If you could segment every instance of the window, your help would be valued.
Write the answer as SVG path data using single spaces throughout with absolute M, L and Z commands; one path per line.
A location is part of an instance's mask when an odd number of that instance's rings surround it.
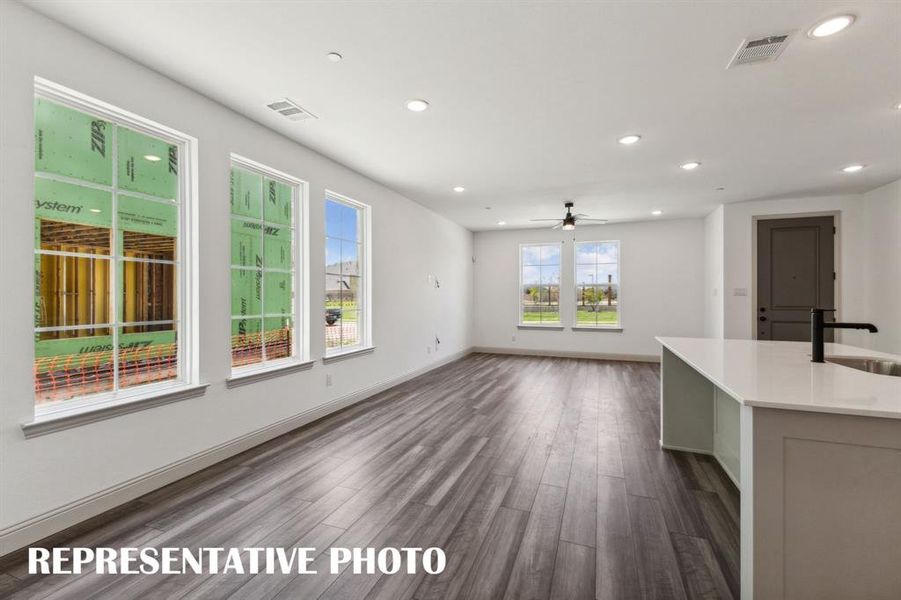
M 299 180 L 232 154 L 230 205 L 231 209 L 231 348 L 233 370 L 239 371 L 248 367 L 273 366 L 291 359 L 298 359 L 302 353 L 298 341 L 297 317 L 300 312 L 298 286 L 301 259 L 297 256 L 298 240 L 298 209 L 303 183 Z
M 547 244 L 520 245 L 520 325 L 560 325 L 559 295 L 560 291 L 561 245 L 557 243 Z
M 576 291 L 576 327 L 599 327 L 618 328 L 621 324 L 619 308 L 620 275 L 619 268 L 619 241 L 603 241 L 599 242 L 576 242 L 575 247 Z
M 369 325 L 368 236 L 368 206 L 334 194 L 329 194 L 325 201 L 326 254 L 325 259 L 325 309 L 326 355 L 366 348 L 370 345 Z
M 193 139 L 50 83 L 38 79 L 34 104 L 35 130 L 34 312 L 35 330 L 34 384 L 37 413 L 75 407 L 86 397 L 89 404 L 118 398 L 123 390 L 128 397 L 163 386 L 197 381 L 187 351 L 192 334 L 185 322 L 191 296 L 186 272 L 192 268 L 186 259 L 190 230 L 187 226 L 190 189 L 187 154 L 193 150 Z

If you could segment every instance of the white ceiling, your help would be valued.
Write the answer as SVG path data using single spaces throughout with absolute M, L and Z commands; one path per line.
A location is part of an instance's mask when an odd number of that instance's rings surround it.
M 664 210 L 663 218 L 705 214 L 718 203 L 769 197 L 866 191 L 901 176 L 901 111 L 892 108 L 901 100 L 901 2 L 304 2 L 221 2 L 59 1 L 31 0 L 32 7 L 475 230 L 497 228 L 496 221 L 505 220 L 509 227 L 529 226 L 529 219 L 562 215 L 562 201 L 575 199 L 577 211 L 614 221 L 649 219 L 652 208 Z M 798 31 L 777 62 L 724 69 L 744 37 Z M 811 40 L 804 33 L 818 20 L 847 11 L 859 16 L 854 26 L 830 38 Z M 266 109 L 266 103 L 288 96 L 319 117 L 318 121 L 290 122 Z M 411 98 L 426 98 L 432 107 L 424 113 L 409 112 L 404 105 Z M 618 145 L 616 138 L 635 131 L 644 137 L 635 147 Z M 869 165 L 861 173 L 846 176 L 838 169 L 853 162 Z M 677 166 L 690 159 L 704 163 L 695 172 L 683 172 Z M 341 52 L 345 60 L 334 64 L 325 58 L 329 51 Z M 462 195 L 450 190 L 455 184 L 467 187 Z

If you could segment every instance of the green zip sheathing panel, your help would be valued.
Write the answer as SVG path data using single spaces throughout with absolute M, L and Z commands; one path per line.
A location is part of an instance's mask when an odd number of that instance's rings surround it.
M 73 237 L 71 245 L 88 254 L 109 255 L 109 232 L 115 225 L 119 230 L 117 254 L 123 256 L 123 231 L 158 237 L 165 246 L 170 237 L 173 250 L 178 233 L 178 147 L 172 144 L 38 97 L 35 101 L 35 169 L 39 176 L 35 178 L 35 248 L 41 248 L 42 222 L 59 230 L 60 224 L 98 228 Z M 36 339 L 35 354 L 37 358 L 112 352 L 112 335 L 83 335 L 93 330 L 61 332 L 62 339 Z M 160 345 L 174 348 L 175 330 L 119 334 L 120 351 Z M 35 324 L 40 326 L 41 304 L 40 290 L 41 260 L 35 256 Z M 89 185 L 112 187 L 115 156 L 118 194 L 115 224 L 112 213 L 112 192 Z M 123 281 L 121 261 L 117 266 L 117 293 L 122 299 Z M 86 183 L 82 185 L 52 178 L 66 178 Z M 97 327 L 94 332 L 109 332 L 109 327 Z M 160 200 L 141 198 L 141 193 Z M 120 319 L 123 302 L 119 301 Z M 108 243 L 103 245 L 104 234 Z

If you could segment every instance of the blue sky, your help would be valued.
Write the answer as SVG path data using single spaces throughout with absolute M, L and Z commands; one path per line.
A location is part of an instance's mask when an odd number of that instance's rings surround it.
M 576 245 L 576 285 L 605 284 L 609 282 L 618 283 L 618 242 L 583 242 Z M 522 285 L 539 284 L 553 285 L 560 283 L 561 247 L 558 243 L 551 245 L 522 246 Z
M 330 200 L 326 200 L 325 205 L 325 214 L 326 236 L 331 237 L 349 240 L 359 240 L 357 222 L 357 209 L 351 207 L 344 204 Z
M 330 200 L 325 200 L 326 249 L 326 265 L 335 265 L 339 263 L 358 260 L 359 245 L 356 241 L 360 240 L 358 222 L 358 211 L 350 206 Z M 355 269 L 355 273 L 359 271 Z

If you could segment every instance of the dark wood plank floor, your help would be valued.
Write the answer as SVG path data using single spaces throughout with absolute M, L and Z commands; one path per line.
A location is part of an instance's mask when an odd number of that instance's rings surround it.
M 273 598 L 496 599 L 739 598 L 738 493 L 717 463 L 708 457 L 659 450 L 659 366 L 651 364 L 473 354 L 304 428 L 281 437 L 82 524 L 41 544 L 75 546 L 312 546 L 440 546 L 447 552 L 447 568 L 441 575 L 374 575 L 330 574 L 323 568 L 318 575 L 28 576 L 25 564 L 14 556 L 0 563 L 0 595 L 18 598 Z M 326 551 L 314 561 L 314 568 L 327 564 Z

